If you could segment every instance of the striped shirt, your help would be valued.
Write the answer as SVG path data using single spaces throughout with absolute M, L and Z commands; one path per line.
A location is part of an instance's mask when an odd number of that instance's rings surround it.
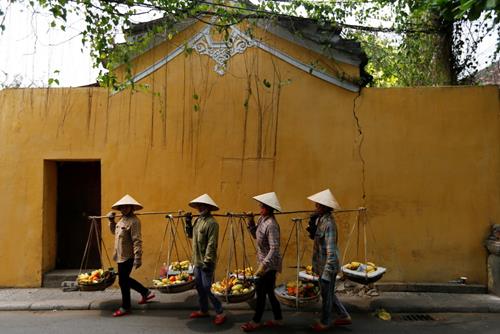
M 251 234 L 257 241 L 257 261 L 264 266 L 266 271 L 272 270 L 281 271 L 280 239 L 280 229 L 278 224 L 273 216 L 261 216 L 258 220 L 258 224 L 250 229 Z
M 317 228 L 314 240 L 313 255 L 312 259 L 313 271 L 320 276 L 329 280 L 336 275 L 339 270 L 339 252 L 337 246 L 337 230 L 335 221 L 331 214 L 328 213 L 316 219 Z

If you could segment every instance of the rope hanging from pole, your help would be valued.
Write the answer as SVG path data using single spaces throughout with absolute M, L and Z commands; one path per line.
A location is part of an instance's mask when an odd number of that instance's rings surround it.
M 167 235 L 168 228 L 168 224 L 165 224 L 165 226 L 163 236 L 160 243 L 160 247 L 156 264 L 154 268 L 154 272 L 152 276 L 152 277 L 156 277 L 156 276 L 158 272 L 158 266 L 160 262 L 162 252 L 165 239 Z
M 300 218 L 293 218 L 292 220 L 294 223 L 294 227 L 296 231 L 296 250 L 297 262 L 296 267 L 297 265 L 296 272 L 296 306 L 297 312 L 299 309 L 299 286 L 300 264 L 300 253 L 299 249 L 300 241 L 300 232 L 302 219 Z
M 108 263 L 108 267 L 111 267 L 112 265 L 110 258 L 101 235 L 100 235 L 97 221 L 93 218 L 90 223 L 89 233 L 80 265 L 79 274 L 81 274 L 84 267 L 87 268 L 88 266 L 88 262 L 90 253 L 90 249 L 93 239 L 95 239 L 96 244 L 99 257 L 99 262 L 101 263 L 101 267 L 103 267 L 102 262 L 102 249 L 104 248 L 105 253 Z

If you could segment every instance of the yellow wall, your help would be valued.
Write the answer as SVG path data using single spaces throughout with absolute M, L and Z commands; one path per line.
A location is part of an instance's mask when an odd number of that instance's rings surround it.
M 43 192 L 44 190 L 43 199 L 43 210 L 42 233 L 43 237 L 42 246 L 43 253 L 42 262 L 42 271 L 47 272 L 54 269 L 56 265 L 57 241 L 57 225 L 56 227 L 57 215 L 57 166 L 55 161 L 44 161 L 43 167 L 44 169 Z
M 481 244 L 490 223 L 500 221 L 499 101 L 497 87 L 418 88 L 406 89 L 364 89 L 360 96 L 315 78 L 257 49 L 249 49 L 246 53 L 232 58 L 226 75 L 220 76 L 213 71 L 213 62 L 203 55 L 180 56 L 144 80 L 158 96 L 145 92 L 126 91 L 110 96 L 105 89 L 98 88 L 5 90 L 0 92 L 0 256 L 3 274 L 0 278 L 0 286 L 40 286 L 43 271 L 53 266 L 54 246 L 54 193 L 44 185 L 53 175 L 50 161 L 101 159 L 102 208 L 108 208 L 127 192 L 145 205 L 145 211 L 187 210 L 189 200 L 207 191 L 224 211 L 258 210 L 251 196 L 268 191 L 276 191 L 285 210 L 309 209 L 313 207 L 306 196 L 330 186 L 343 208 L 352 208 L 364 205 L 369 208 L 368 237 L 369 259 L 389 268 L 385 281 L 444 282 L 463 275 L 473 282 L 486 284 L 486 254 Z M 143 282 L 151 282 L 166 221 L 161 216 L 143 216 L 144 265 L 135 276 Z M 356 220 L 355 214 L 338 214 L 341 250 L 343 250 L 349 229 Z M 284 243 L 291 228 L 290 217 L 279 216 Z M 288 249 L 285 267 L 294 265 L 296 247 L 292 244 Z M 220 275 L 227 262 L 228 241 L 221 251 Z M 112 235 L 103 229 L 104 239 L 111 253 Z M 307 246 L 304 262 L 309 263 L 311 244 L 304 239 L 302 244 Z M 285 268 L 284 279 L 291 277 L 293 269 Z M 353 250 L 346 258 L 359 259 Z M 271 83 L 270 89 L 263 85 L 264 78 Z M 221 235 L 227 222 L 221 220 Z M 197 102 L 201 110 L 193 111 Z

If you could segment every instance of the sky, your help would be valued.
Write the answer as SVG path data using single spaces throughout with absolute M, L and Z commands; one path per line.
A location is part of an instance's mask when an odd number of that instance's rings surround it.
M 92 61 L 89 55 L 89 50 L 82 45 L 79 33 L 84 22 L 81 18 L 69 15 L 66 31 L 50 28 L 51 16 L 41 14 L 33 15 L 31 11 L 26 10 L 25 5 L 14 3 L 7 13 L 5 21 L 6 30 L 0 34 L 0 84 L 11 84 L 17 81 L 24 87 L 46 87 L 50 78 L 57 79 L 60 87 L 75 87 L 95 83 L 99 70 L 92 67 Z M 489 65 L 488 58 L 494 51 L 496 47 L 496 36 L 490 36 L 483 41 L 478 50 L 479 60 L 479 67 L 483 68 Z M 6 0 L 0 0 L 0 8 L 5 8 Z M 120 34 L 116 37 L 120 39 Z

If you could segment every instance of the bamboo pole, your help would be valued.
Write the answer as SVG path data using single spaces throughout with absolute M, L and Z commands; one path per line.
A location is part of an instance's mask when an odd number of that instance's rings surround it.
M 178 211 L 156 212 L 139 212 L 134 214 L 138 216 L 153 215 L 165 215 L 166 217 L 177 218 L 182 218 L 187 215 L 182 213 L 186 212 L 182 210 L 176 210 Z M 212 216 L 217 217 L 237 217 L 258 216 L 261 214 L 257 213 L 240 213 L 228 212 L 225 214 L 212 214 Z M 312 213 L 317 212 L 314 210 L 298 210 L 294 211 L 275 212 L 274 215 L 286 215 L 302 213 Z M 362 211 L 368 209 L 362 207 L 355 209 L 344 209 L 334 210 L 333 214 L 341 213 L 356 212 Z M 99 219 L 108 218 L 107 214 L 100 216 L 89 216 L 88 219 L 90 220 L 95 219 Z M 120 214 L 114 216 L 115 218 L 119 218 L 123 216 Z M 191 216 L 196 217 L 201 216 L 198 214 L 194 214 Z
M 164 215 L 181 214 L 185 211 L 182 210 L 176 210 L 178 211 L 159 212 L 141 212 L 133 213 L 137 216 L 154 215 Z M 96 219 L 101 219 L 108 218 L 108 216 L 106 215 L 102 215 L 100 216 L 89 216 L 88 218 L 89 220 Z M 121 214 L 117 214 L 116 216 L 115 214 L 115 218 L 119 218 L 123 216 Z

